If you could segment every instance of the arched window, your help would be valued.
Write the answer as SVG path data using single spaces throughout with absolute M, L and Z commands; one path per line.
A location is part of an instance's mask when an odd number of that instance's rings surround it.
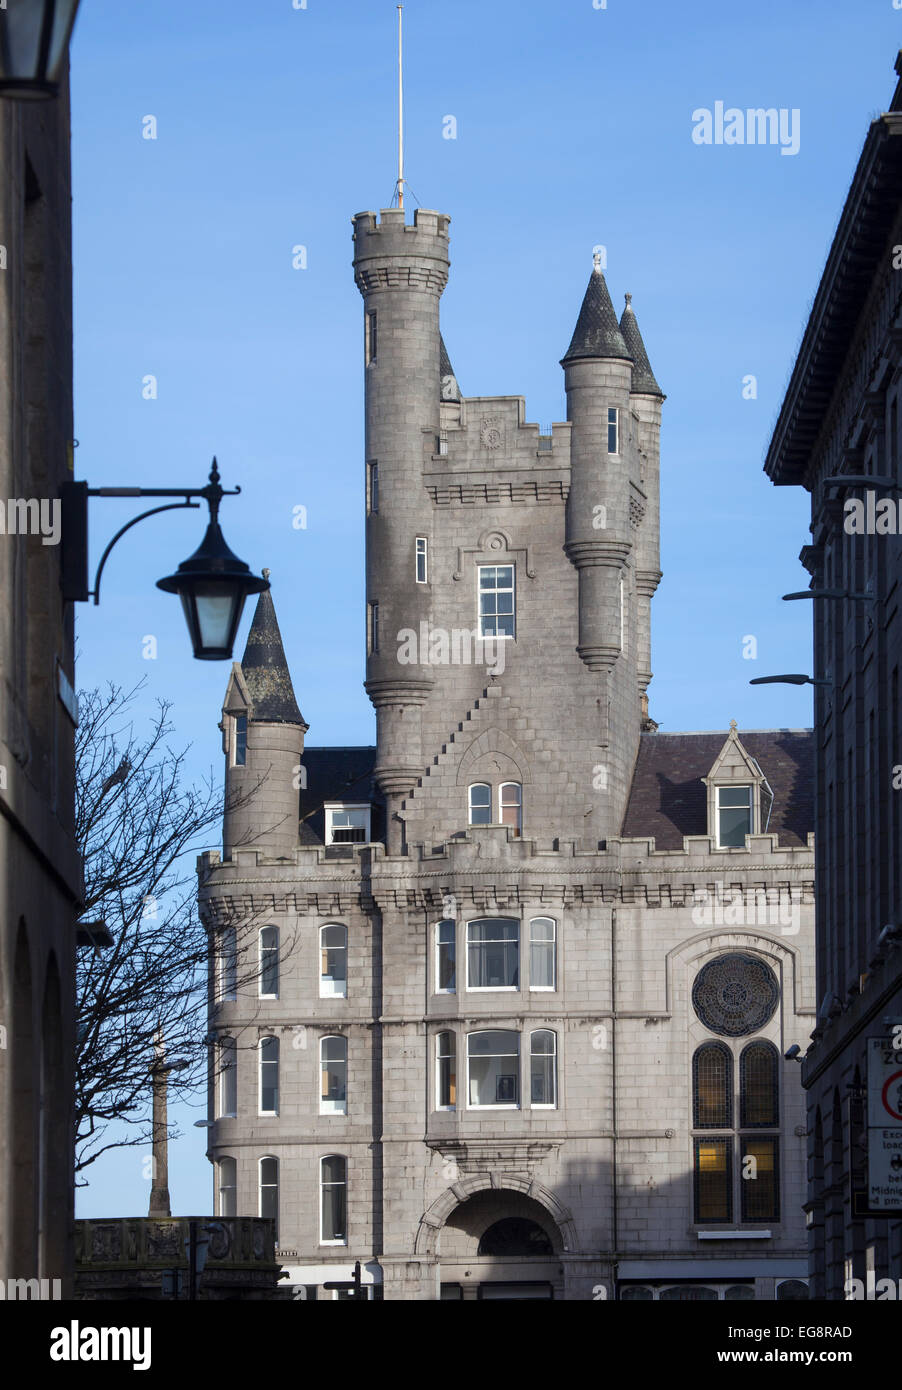
M 779 1138 L 777 1133 L 767 1134 L 740 1135 L 742 1167 L 741 1200 L 742 1220 L 754 1222 L 779 1219 Z M 769 1042 L 757 1041 L 747 1045 L 740 1055 L 740 1125 L 742 1130 L 776 1129 L 779 1123 L 778 1102 L 778 1050 Z
M 520 835 L 522 827 L 522 789 L 521 784 L 513 782 L 501 783 L 499 790 L 499 820 L 501 824 L 512 826 L 516 834 Z
M 219 1203 L 218 1214 L 222 1217 L 235 1217 L 237 1213 L 237 1164 L 234 1157 L 221 1157 L 218 1163 L 219 1189 Z
M 556 989 L 556 925 L 553 919 L 545 917 L 537 917 L 530 920 L 530 964 L 529 986 L 532 991 Z
M 259 1217 L 272 1219 L 275 1226 L 275 1238 L 278 1243 L 279 1191 L 279 1168 L 278 1159 L 270 1156 L 259 1159 Z
M 457 1096 L 456 1087 L 456 1039 L 453 1032 L 443 1031 L 436 1036 L 436 1108 L 451 1109 L 456 1107 Z
M 344 925 L 332 923 L 324 926 L 320 929 L 321 963 L 320 988 L 320 997 L 347 997 L 347 929 Z
M 472 921 L 467 924 L 467 989 L 472 990 L 519 990 L 519 923 L 516 919 L 490 918 Z
M 535 1222 L 527 1218 L 508 1217 L 497 1221 L 485 1231 L 480 1239 L 477 1252 L 478 1256 L 494 1256 L 514 1258 L 535 1256 L 546 1257 L 553 1254 L 553 1246 L 547 1233 Z
M 266 998 L 278 998 L 279 986 L 279 932 L 277 926 L 266 926 L 259 932 L 259 996 Z
M 320 1240 L 322 1244 L 347 1245 L 347 1159 L 340 1155 L 329 1155 L 321 1158 L 321 1233 Z
M 469 825 L 486 825 L 492 823 L 492 789 L 489 784 L 477 783 L 469 786 Z
M 259 1040 L 259 1111 L 261 1115 L 277 1115 L 279 1095 L 279 1040 L 271 1036 Z
M 320 1045 L 320 1069 L 321 1075 L 320 1114 L 347 1114 L 347 1039 L 340 1035 L 322 1037 Z
M 467 1042 L 468 1070 L 468 1106 L 472 1108 L 491 1106 L 519 1107 L 519 1033 L 507 1030 L 487 1030 L 468 1035 Z
M 809 1288 L 807 1282 L 794 1279 L 787 1279 L 778 1283 L 776 1287 L 776 1300 L 781 1301 L 804 1301 L 809 1299 Z
M 740 1055 L 740 1101 L 741 1111 L 740 1124 L 742 1128 L 776 1127 L 779 1123 L 778 1110 L 778 1053 L 776 1047 L 766 1041 L 757 1041 L 747 1045 Z
M 693 1057 L 693 1100 L 695 1221 L 699 1223 L 731 1223 L 737 1210 L 741 1223 L 761 1223 L 779 1220 L 779 1138 L 778 1051 L 771 1042 L 759 1039 L 746 1044 L 739 1052 L 739 1043 L 708 1042 L 698 1048 Z
M 237 1112 L 237 1047 L 236 1038 L 226 1037 L 220 1040 L 219 1051 L 220 1083 L 219 1093 L 220 1101 L 219 1113 L 221 1117 L 235 1116 Z
M 556 1086 L 556 1034 L 550 1030 L 536 1030 L 530 1034 L 530 1100 L 532 1108 L 555 1108 L 557 1103 Z
M 693 1123 L 695 1129 L 719 1129 L 732 1127 L 733 1092 L 732 1058 L 728 1048 L 724 1044 L 712 1042 L 703 1045 L 696 1050 L 693 1059 L 693 1074 L 694 1096 Z

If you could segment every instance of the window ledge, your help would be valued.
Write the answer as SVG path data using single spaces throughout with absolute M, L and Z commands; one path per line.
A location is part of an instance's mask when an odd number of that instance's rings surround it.
M 762 1239 L 770 1239 L 774 1235 L 771 1230 L 752 1229 L 746 1230 L 731 1229 L 733 1230 L 700 1230 L 696 1232 L 697 1238 L 701 1240 Z

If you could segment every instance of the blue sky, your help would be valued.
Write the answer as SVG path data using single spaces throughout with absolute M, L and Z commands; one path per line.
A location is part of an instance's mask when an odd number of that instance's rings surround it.
M 597 243 L 607 247 L 607 280 L 618 312 L 629 289 L 665 402 L 662 444 L 662 582 L 654 602 L 651 712 L 664 730 L 803 727 L 811 723 L 810 693 L 790 687 L 749 688 L 753 675 L 811 669 L 810 605 L 780 603 L 781 593 L 808 585 L 797 555 L 808 537 L 808 494 L 773 487 L 762 473 L 763 455 L 869 120 L 890 102 L 902 19 L 890 0 L 855 3 L 616 0 L 597 10 L 591 0 L 411 0 L 405 7 L 406 178 L 420 203 L 451 215 L 451 278 L 443 299 L 443 333 L 464 394 L 524 394 L 528 419 L 546 425 L 565 416 L 561 358 L 574 326 Z M 215 452 L 226 486 L 244 490 L 223 504 L 224 535 L 255 571 L 267 565 L 309 744 L 373 743 L 374 715 L 364 691 L 362 304 L 351 275 L 351 215 L 389 204 L 396 173 L 396 9 L 391 0 L 264 0 L 191 0 L 189 5 L 83 0 L 72 46 L 77 474 L 94 485 L 203 485 Z M 192 662 L 179 605 L 154 587 L 200 540 L 202 512 L 154 517 L 126 537 L 107 564 L 101 607 L 78 609 L 79 686 L 147 679 L 147 707 L 158 694 L 174 701 L 175 745 L 191 744 L 195 773 L 221 767 L 218 722 L 228 665 Z M 794 157 L 773 146 L 695 145 L 692 111 L 728 106 L 799 109 L 801 144 Z M 78 1197 L 79 1216 L 142 1213 L 149 1194 L 138 1149 L 103 1159 Z M 203 1106 L 173 1112 L 185 1135 L 171 1146 L 170 1185 L 176 1214 L 210 1209 L 212 1171 L 204 1158 Z M 139 505 L 92 501 L 92 558 Z M 758 399 L 742 399 L 743 377 L 757 376 Z M 757 637 L 758 660 L 743 660 L 743 638 Z M 292 528 L 295 506 L 307 507 L 307 530 Z M 157 659 L 142 658 L 145 636 L 157 637 Z M 293 269 L 293 247 L 306 247 L 306 269 Z M 156 376 L 157 399 L 143 399 L 142 383 Z M 156 140 L 142 138 L 146 116 L 156 117 Z M 447 115 L 457 118 L 457 139 L 443 138 Z

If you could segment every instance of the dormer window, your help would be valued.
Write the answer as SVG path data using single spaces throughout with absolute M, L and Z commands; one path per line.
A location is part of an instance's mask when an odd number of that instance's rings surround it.
M 744 786 L 716 786 L 716 848 L 744 848 L 746 836 L 754 833 L 753 820 L 753 788 L 749 785 Z
M 368 843 L 370 839 L 371 806 L 363 804 L 355 806 L 326 806 L 326 845 Z
M 235 718 L 234 725 L 234 766 L 246 766 L 247 738 L 247 715 L 240 715 Z

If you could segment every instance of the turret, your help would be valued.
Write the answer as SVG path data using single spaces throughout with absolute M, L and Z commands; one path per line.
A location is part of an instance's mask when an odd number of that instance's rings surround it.
M 646 510 L 636 541 L 634 559 L 637 602 L 636 625 L 638 649 L 638 681 L 644 716 L 648 717 L 647 688 L 652 676 L 651 663 L 651 601 L 661 577 L 659 536 L 660 530 L 660 500 L 659 496 L 661 408 L 665 397 L 655 378 L 632 305 L 632 295 L 627 292 L 620 322 L 621 334 L 633 360 L 631 391 L 632 411 L 639 421 L 638 438 L 640 457 L 640 485 L 646 496 Z
M 597 254 L 569 350 L 562 360 L 571 428 L 571 481 L 567 507 L 565 552 L 579 572 L 579 634 L 577 652 L 592 671 L 609 672 L 621 653 L 623 571 L 633 545 L 630 524 L 630 462 L 627 450 L 633 362 L 617 320 Z
M 298 811 L 304 736 L 308 729 L 296 701 L 270 591 L 260 594 L 241 663 L 234 662 L 224 702 L 221 727 L 226 758 L 226 803 L 223 834 L 223 855 L 229 859 L 234 848 L 255 848 L 272 857 L 290 854 L 298 844 Z
M 405 630 L 420 633 L 420 623 L 430 621 L 430 586 L 421 580 L 432 559 L 432 508 L 423 481 L 424 462 L 436 451 L 439 432 L 442 368 L 439 302 L 448 277 L 448 216 L 418 208 L 412 225 L 406 225 L 403 209 L 383 209 L 379 218 L 371 211 L 354 217 L 355 279 L 364 300 L 366 457 L 367 691 L 377 711 L 376 782 L 386 796 L 388 853 L 403 852 L 399 803 L 423 772 L 420 713 L 433 681 L 428 665 L 401 664 L 397 658 Z

